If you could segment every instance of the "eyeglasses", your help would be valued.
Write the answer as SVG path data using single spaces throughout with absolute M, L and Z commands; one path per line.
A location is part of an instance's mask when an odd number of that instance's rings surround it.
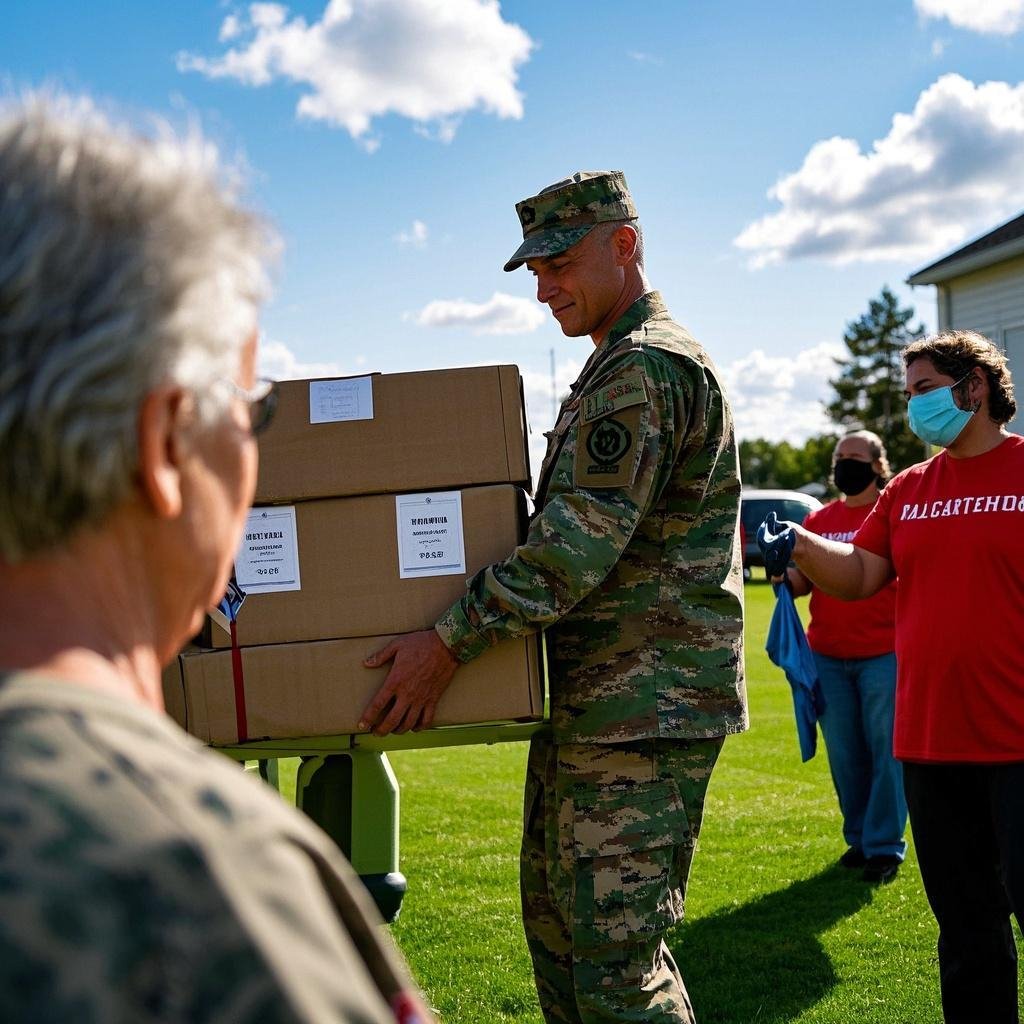
M 276 410 L 278 393 L 278 382 L 267 378 L 259 378 L 253 389 L 246 389 L 229 379 L 220 380 L 235 396 L 249 405 L 250 429 L 253 436 L 260 434 L 270 424 Z

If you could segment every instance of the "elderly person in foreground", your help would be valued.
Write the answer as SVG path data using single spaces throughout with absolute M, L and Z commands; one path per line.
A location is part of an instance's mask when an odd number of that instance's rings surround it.
M 199 140 L 177 142 L 165 130 L 151 140 L 114 125 L 84 101 L 31 97 L 0 109 L 0 711 L 0 1019 L 7 1021 L 415 1021 L 428 1019 L 352 870 L 322 834 L 265 788 L 186 736 L 162 712 L 160 672 L 222 594 L 254 488 L 258 452 L 252 435 L 270 413 L 269 390 L 254 381 L 257 314 L 272 237 L 260 220 L 239 206 L 219 177 L 213 150 Z

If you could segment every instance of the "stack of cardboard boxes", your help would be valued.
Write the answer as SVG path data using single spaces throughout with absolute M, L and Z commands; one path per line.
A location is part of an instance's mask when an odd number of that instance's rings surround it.
M 236 579 L 246 595 L 232 634 L 208 618 L 199 645 L 183 651 L 164 674 L 167 710 L 193 734 L 211 744 L 228 745 L 249 740 L 354 733 L 361 713 L 383 681 L 388 668 L 367 670 L 361 662 L 396 634 L 428 628 L 464 591 L 466 579 L 479 569 L 507 556 L 524 537 L 529 471 L 521 381 L 515 366 L 495 366 L 338 379 L 282 382 L 276 418 L 260 440 L 260 467 L 256 498 L 236 564 Z M 434 725 L 537 719 L 542 715 L 541 661 L 537 637 L 500 644 L 461 668 L 439 704 Z

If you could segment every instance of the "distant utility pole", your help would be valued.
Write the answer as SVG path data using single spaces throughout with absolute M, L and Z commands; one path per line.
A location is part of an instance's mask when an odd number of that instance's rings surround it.
M 551 397 L 551 409 L 552 423 L 554 424 L 557 413 L 557 395 L 555 369 L 555 351 L 553 347 L 550 350 Z

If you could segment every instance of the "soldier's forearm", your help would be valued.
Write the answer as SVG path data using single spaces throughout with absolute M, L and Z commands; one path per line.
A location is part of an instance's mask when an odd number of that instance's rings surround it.
M 465 662 L 500 640 L 515 637 L 552 625 L 601 584 L 620 558 L 631 537 L 638 512 L 632 505 L 604 505 L 574 495 L 557 498 L 533 522 L 527 542 L 504 561 L 480 571 L 470 582 L 466 595 L 439 619 L 435 628 L 456 657 Z

